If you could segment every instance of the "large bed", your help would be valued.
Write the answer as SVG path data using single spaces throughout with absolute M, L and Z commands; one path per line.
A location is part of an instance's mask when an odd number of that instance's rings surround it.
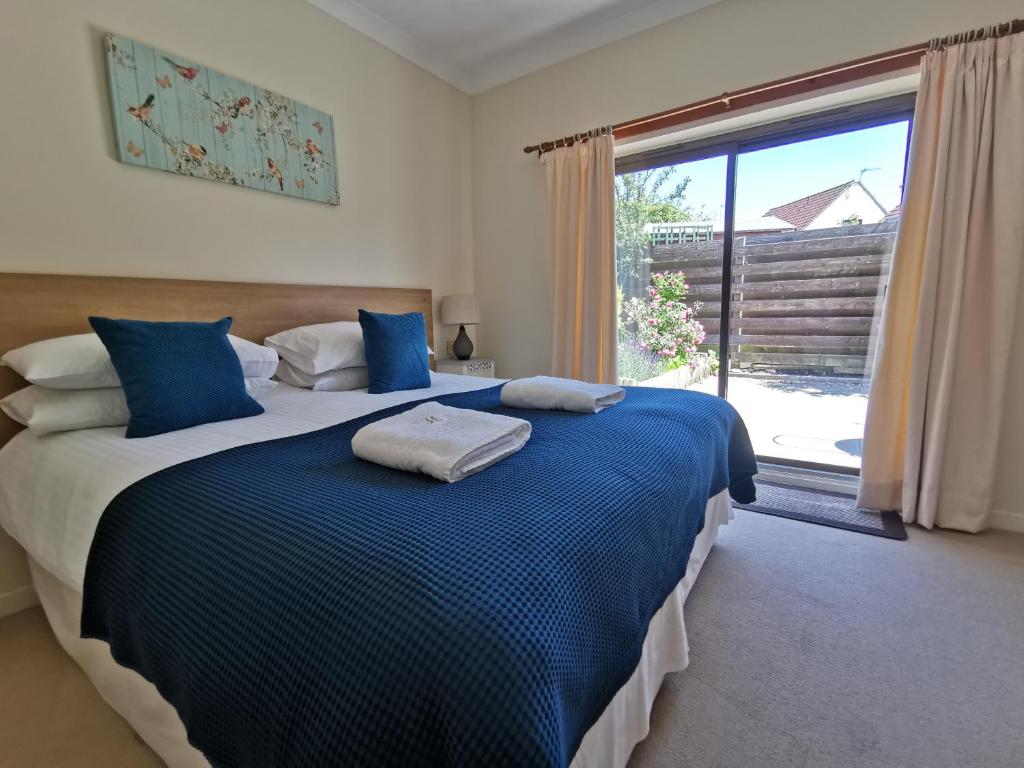
M 180 670 L 165 678 L 156 672 L 168 666 L 165 658 L 146 666 L 138 657 L 158 656 L 158 642 L 141 627 L 148 624 L 140 614 L 158 612 L 176 599 L 175 591 L 204 598 L 221 593 L 198 590 L 188 584 L 190 572 L 162 571 L 157 562 L 160 542 L 150 543 L 151 550 L 134 553 L 138 562 L 131 566 L 128 549 L 137 548 L 160 516 L 180 513 L 187 518 L 190 502 L 174 503 L 157 513 L 134 497 L 148 499 L 161 495 L 176 499 L 183 495 L 179 489 L 197 483 L 204 471 L 213 487 L 228 486 L 228 465 L 217 463 L 235 456 L 235 467 L 275 458 L 279 446 L 301 446 L 314 435 L 328 441 L 344 442 L 345 430 L 429 398 L 486 408 L 496 395 L 496 381 L 432 374 L 430 388 L 372 396 L 363 391 L 339 392 L 312 392 L 280 384 L 262 400 L 266 412 L 260 417 L 204 425 L 143 440 L 124 440 L 122 428 L 82 430 L 39 438 L 26 432 L 15 436 L 0 451 L 0 523 L 26 550 L 36 591 L 59 642 L 86 672 L 106 700 L 117 710 L 171 767 L 208 765 L 210 761 L 194 744 L 211 753 L 191 705 L 209 704 L 209 700 L 192 702 L 178 690 L 200 667 L 189 667 L 188 659 L 180 659 Z M 650 711 L 664 675 L 685 668 L 689 660 L 683 611 L 684 603 L 713 544 L 718 528 L 732 517 L 728 486 L 733 478 L 721 479 L 723 443 L 717 442 L 719 457 L 707 456 L 707 463 L 719 462 L 718 473 L 707 471 L 706 492 L 700 503 L 680 497 L 677 509 L 668 510 L 666 520 L 684 519 L 679 535 L 690 551 L 650 555 L 651 564 L 636 567 L 637 573 L 662 567 L 672 583 L 657 596 L 657 604 L 646 610 L 641 599 L 635 611 L 638 625 L 629 629 L 623 645 L 631 648 L 629 668 L 612 679 L 614 685 L 591 716 L 584 717 L 586 728 L 564 739 L 570 745 L 568 753 L 538 751 L 537 764 L 570 764 L 576 766 L 624 766 L 634 745 L 646 735 Z M 292 320 L 276 298 L 279 313 L 272 322 L 278 327 L 255 323 L 247 330 L 246 316 L 260 316 L 259 301 L 253 306 L 253 292 L 238 284 L 238 292 L 228 290 L 228 306 L 211 309 L 216 315 L 241 310 L 241 329 L 256 341 L 268 333 L 310 319 L 310 299 L 315 297 L 325 305 L 313 312 L 313 319 L 346 319 L 358 304 L 400 311 L 413 301 L 423 311 L 422 293 L 336 289 L 354 292 L 322 302 L 331 289 L 304 286 L 298 295 L 290 286 L 296 307 L 302 312 Z M 195 312 L 195 307 L 168 306 L 168 298 L 184 287 L 169 281 L 142 281 L 162 284 L 146 307 L 149 316 L 168 317 L 168 313 Z M 124 286 L 114 281 L 99 299 L 93 290 L 83 316 L 91 312 L 124 314 Z M 687 404 L 665 401 L 666 394 L 647 394 L 638 390 L 633 396 L 637 415 L 673 407 L 672 416 L 685 420 Z M 119 565 L 123 559 L 128 576 L 116 586 L 117 596 L 98 611 L 93 609 L 102 579 L 115 577 L 101 573 L 108 564 Z M 415 708 L 439 729 L 450 729 L 467 718 L 457 713 L 445 720 L 437 712 L 455 708 L 438 693 L 438 698 Z M 503 674 L 497 660 L 494 667 L 476 677 L 451 673 L 461 689 L 450 697 L 465 699 L 472 680 L 487 678 L 496 698 L 514 700 L 509 690 L 494 686 L 493 676 Z M 364 506 L 406 481 L 359 470 L 359 482 L 370 483 L 370 493 L 360 503 Z M 291 748 L 288 760 L 265 761 L 258 757 L 238 763 L 214 758 L 214 764 L 331 764 L 344 764 L 344 757 L 298 760 Z M 417 634 L 417 628 L 403 627 L 368 635 L 383 646 Z M 97 529 L 111 528 L 116 516 L 136 526 L 136 530 L 107 536 L 97 545 Z M 33 328 L 32 313 L 19 319 L 28 336 L 53 335 L 53 324 Z M 291 662 L 287 651 L 263 656 L 259 667 L 280 666 L 286 668 Z M 485 713 L 509 711 L 512 720 L 516 711 L 494 708 L 484 692 L 469 702 Z M 409 485 L 388 504 L 402 504 L 402 498 L 428 498 L 417 493 L 429 487 Z M 519 472 L 523 483 L 530 483 L 529 453 L 522 464 L 509 464 L 510 477 Z M 510 764 L 518 763 L 516 747 L 492 752 L 462 753 L 498 756 Z M 113 626 L 132 626 L 116 638 L 94 628 L 108 619 Z M 516 729 L 512 723 L 490 723 L 492 740 Z M 409 683 L 409 695 L 423 699 L 431 698 L 438 682 L 434 677 L 429 695 Z M 653 507 L 632 498 L 621 504 L 622 510 L 647 510 Z M 42 277 L 32 285 L 36 293 L 58 290 Z M 236 638 L 217 635 L 216 628 L 207 628 L 209 643 L 223 643 Z M 374 678 L 364 675 L 331 682 L 336 687 L 356 680 L 363 686 Z M 435 755 L 421 761 L 425 764 L 467 762 Z M 570 634 L 587 633 L 588 622 L 567 623 Z M 528 493 L 511 480 L 505 480 L 509 496 Z M 230 506 L 212 507 L 210 514 L 215 520 L 231 511 Z M 678 474 L 702 475 L 699 467 L 678 466 Z M 465 504 L 473 504 L 473 485 L 465 483 Z M 749 482 L 749 466 L 735 476 L 736 483 Z M 225 284 L 204 284 L 221 293 L 219 301 L 224 304 Z M 566 425 L 551 423 L 551 434 L 565 434 Z M 159 483 L 172 482 L 178 477 L 178 495 Z M 659 530 L 656 526 L 647 531 L 638 523 L 636 530 L 638 537 Z M 314 716 L 329 721 L 333 713 L 311 710 Z M 153 578 L 153 583 L 141 587 L 130 583 Z M 366 695 L 368 709 L 382 704 Z M 594 625 L 617 616 L 600 617 L 595 612 Z M 148 514 L 159 514 L 149 523 L 138 522 Z M 343 596 L 334 596 L 331 603 L 345 605 Z M 82 638 L 84 627 L 86 635 L 103 636 L 105 640 Z M 388 599 L 388 593 L 377 591 L 374 599 Z M 457 504 L 462 497 L 452 495 L 447 504 Z M 625 465 L 620 471 L 627 476 L 635 469 Z M 397 603 L 406 598 L 397 592 L 391 596 Z M 672 507 L 663 498 L 654 507 Z M 215 532 L 209 535 L 230 538 L 231 533 Z M 413 569 L 418 561 L 410 557 L 407 567 Z M 602 510 L 595 510 L 594 519 L 600 523 Z M 452 620 L 448 628 L 458 630 L 459 622 Z M 173 647 L 171 657 L 188 645 Z M 425 308 L 429 327 L 429 292 Z M 93 278 L 64 278 L 73 281 L 97 280 Z M 134 299 L 133 313 L 138 316 L 139 304 Z M 177 546 L 196 544 L 184 538 Z M 593 508 L 600 505 L 594 498 L 587 502 Z M 117 620 L 115 608 L 127 616 Z M 83 619 L 83 592 L 86 597 L 86 611 Z M 595 699 L 591 696 L 586 705 L 593 708 Z M 534 451 L 544 451 L 542 440 Z M 515 602 L 516 594 L 502 596 Z M 160 594 L 153 605 L 145 602 Z M 112 645 L 120 663 L 110 654 Z M 689 487 L 680 479 L 678 489 Z M 245 292 L 245 305 L 237 306 Z M 545 416 L 533 417 L 541 425 Z M 214 573 L 207 581 L 221 578 Z M 640 597 L 649 598 L 649 588 Z M 191 724 L 187 733 L 183 720 Z M 559 437 L 566 446 L 571 440 Z M 564 552 L 573 548 L 562 544 Z

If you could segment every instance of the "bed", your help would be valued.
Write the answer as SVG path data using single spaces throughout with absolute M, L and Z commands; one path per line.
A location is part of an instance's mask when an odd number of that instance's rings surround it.
M 425 399 L 438 399 L 485 408 L 492 408 L 496 382 L 433 374 L 431 389 L 371 396 L 363 392 L 313 393 L 281 385 L 266 397 L 263 417 L 206 425 L 146 440 L 145 448 L 123 439 L 117 429 L 84 430 L 40 439 L 28 434 L 18 435 L 0 451 L 0 522 L 27 550 L 34 584 L 58 640 L 85 670 L 104 697 L 171 767 L 209 764 L 203 753 L 188 742 L 197 742 L 210 754 L 210 743 L 198 737 L 197 719 L 175 698 L 174 687 L 150 668 L 146 674 L 161 690 L 128 667 L 141 668 L 139 660 L 109 637 L 122 664 L 113 661 L 110 644 L 95 639 L 82 639 L 83 596 L 91 560 L 128 565 L 128 553 L 95 556 L 97 528 L 116 516 L 112 509 L 124 508 L 123 519 L 143 518 L 148 506 L 125 507 L 136 489 L 167 495 L 166 489 L 154 489 L 154 484 L 203 467 L 214 478 L 227 478 L 227 470 L 216 462 L 240 456 L 238 467 L 276 459 L 269 446 L 300 445 L 320 434 L 326 445 L 344 444 L 345 429 Z M 577 724 L 577 734 L 551 739 L 552 750 L 538 750 L 537 764 L 624 765 L 633 746 L 646 735 L 650 709 L 664 674 L 684 668 L 689 660 L 682 606 L 713 543 L 717 528 L 731 517 L 727 480 L 718 479 L 716 488 L 698 505 L 689 500 L 689 527 L 678 534 L 690 545 L 688 557 L 667 557 L 673 566 L 658 578 L 672 582 L 649 610 L 640 607 L 635 611 L 642 627 L 630 630 L 630 667 L 608 678 L 615 683 L 596 710 Z M 278 311 L 268 326 L 258 292 L 267 288 L 190 283 L 191 295 L 213 292 L 218 296 L 217 314 L 236 313 L 236 329 L 256 340 L 271 332 L 316 319 L 347 319 L 358 305 L 402 312 L 413 303 L 429 317 L 429 293 L 402 291 L 343 289 L 325 301 L 332 288 L 289 286 L 296 310 L 289 310 L 280 293 L 268 293 L 264 303 L 274 300 Z M 53 284 L 52 279 L 17 276 L 11 279 L 29 280 L 32 293 L 74 291 L 76 280 L 91 284 L 82 307 L 70 307 L 64 325 L 32 323 L 39 310 L 28 311 L 17 320 L 24 333 L 38 338 L 78 329 L 74 315 L 95 312 L 140 316 L 140 308 L 151 318 L 186 315 L 205 320 L 210 310 L 178 305 L 185 286 L 174 281 L 141 281 L 150 289 L 148 301 L 122 308 L 127 300 L 124 283 L 94 278 L 61 278 L 63 285 Z M 138 554 L 142 563 L 152 563 L 152 579 L 158 579 L 159 547 Z M 130 601 L 120 607 L 134 623 L 148 609 Z M 362 501 L 360 510 L 386 490 L 379 476 L 369 478 L 378 492 Z M 499 723 L 493 733 L 499 737 L 516 732 L 513 724 Z M 142 640 L 143 655 L 156 654 L 160 642 Z M 426 707 L 430 719 L 446 707 L 443 698 Z M 136 602 L 159 592 L 157 585 L 134 594 Z M 471 714 L 444 720 L 445 727 L 473 720 Z M 208 519 L 219 520 L 231 514 L 229 508 L 216 508 Z M 516 747 L 491 754 L 515 762 Z M 491 702 L 482 694 L 475 700 L 481 711 L 490 711 Z M 210 643 L 224 642 L 212 626 L 206 630 Z M 423 762 L 468 762 L 463 759 L 444 760 L 433 754 Z M 462 693 L 472 683 L 453 674 Z M 632 399 L 642 409 L 646 394 L 638 391 Z M 148 570 L 136 563 L 134 573 L 149 578 Z M 506 690 L 498 690 L 494 699 L 515 698 Z M 551 435 L 566 427 L 560 422 L 551 422 Z M 195 482 L 195 476 L 177 478 L 186 487 Z M 184 574 L 164 578 L 165 589 Z M 498 508 L 501 494 L 496 494 L 487 504 Z M 267 669 L 272 655 L 263 657 L 259 669 Z M 292 764 L 315 764 L 315 760 L 292 759 Z M 175 600 L 174 589 L 160 599 L 167 602 Z M 278 656 L 281 665 L 289 664 L 287 652 Z M 430 695 L 420 691 L 412 699 L 425 700 Z M 97 589 L 85 606 L 87 617 Z M 107 536 L 102 550 L 117 540 Z M 182 719 L 192 723 L 188 737 Z M 235 764 L 218 756 L 214 763 Z M 191 680 L 202 687 L 193 668 Z M 388 640 L 387 631 L 372 636 Z M 526 468 L 509 465 L 509 473 Z M 183 579 L 180 592 L 190 593 Z M 581 627 L 567 624 L 570 633 Z M 388 480 L 387 487 L 404 482 Z M 368 478 L 361 468 L 357 478 Z

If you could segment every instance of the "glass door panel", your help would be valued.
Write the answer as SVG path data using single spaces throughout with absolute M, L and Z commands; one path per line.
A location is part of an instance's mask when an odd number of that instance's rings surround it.
M 745 420 L 758 456 L 771 461 L 858 470 L 877 326 L 899 219 L 908 129 L 906 120 L 739 154 L 737 160 L 736 217 L 730 298 L 728 397 Z
M 620 380 L 627 384 L 718 392 L 719 348 L 727 156 L 718 156 L 616 176 L 616 261 L 619 311 L 618 362 Z

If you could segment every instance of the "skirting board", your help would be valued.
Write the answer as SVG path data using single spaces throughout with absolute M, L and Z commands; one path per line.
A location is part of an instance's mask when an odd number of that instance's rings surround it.
M 0 594 L 0 618 L 19 612 L 38 604 L 39 600 L 32 586 L 27 585 L 6 593 Z
M 1014 512 L 999 510 L 993 510 L 989 528 L 1020 533 L 1024 533 L 1024 512 Z

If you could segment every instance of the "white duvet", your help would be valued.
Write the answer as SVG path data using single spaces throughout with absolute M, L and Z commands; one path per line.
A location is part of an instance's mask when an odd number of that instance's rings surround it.
M 314 431 L 399 404 L 495 386 L 501 381 L 433 373 L 431 388 L 369 396 L 365 390 L 333 392 L 303 390 L 282 383 L 261 400 L 266 412 L 257 417 L 214 423 L 144 439 L 124 439 L 124 427 L 93 429 L 39 436 L 22 431 L 0 450 L 0 524 L 38 563 L 73 589 L 82 591 L 87 559 L 98 521 L 111 500 L 130 484 L 167 467 L 232 447 Z

